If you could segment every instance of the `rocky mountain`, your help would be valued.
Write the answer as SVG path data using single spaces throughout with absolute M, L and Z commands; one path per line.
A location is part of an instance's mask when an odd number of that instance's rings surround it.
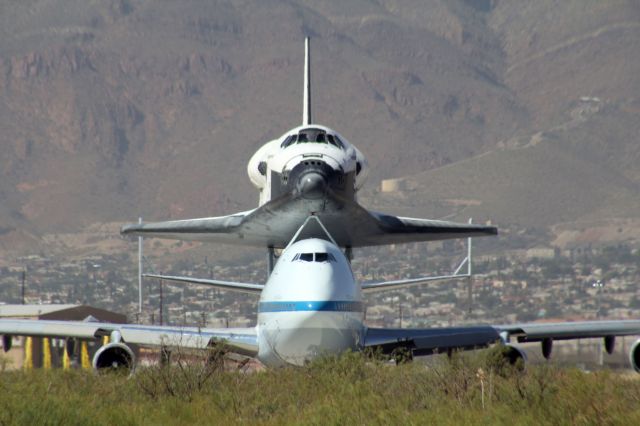
M 5 0 L 0 3 L 0 248 L 8 250 L 42 244 L 46 235 L 79 232 L 97 223 L 126 222 L 141 215 L 150 220 L 224 214 L 255 206 L 258 197 L 246 176 L 246 163 L 256 148 L 301 122 L 303 37 L 312 36 L 313 104 L 316 121 L 336 129 L 366 154 L 373 169 L 363 199 L 368 205 L 397 211 L 400 198 L 412 215 L 474 215 L 477 219 L 549 230 L 560 224 L 640 219 L 640 73 L 640 5 L 635 1 L 543 0 L 523 3 L 498 0 L 415 0 L 285 1 L 267 0 L 158 2 L 149 0 L 32 0 L 17 2 Z M 395 193 L 379 192 L 381 179 L 402 180 Z

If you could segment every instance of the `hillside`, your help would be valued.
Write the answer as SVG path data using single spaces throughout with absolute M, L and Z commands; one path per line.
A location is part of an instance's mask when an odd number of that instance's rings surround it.
M 638 217 L 640 90 L 639 64 L 640 8 L 636 2 L 539 1 L 524 5 L 501 1 L 303 1 L 249 0 L 238 2 L 119 0 L 96 2 L 73 0 L 4 1 L 0 5 L 0 248 L 25 250 L 41 243 L 44 235 L 80 232 L 96 223 L 129 221 L 142 214 L 148 220 L 224 214 L 256 206 L 257 195 L 245 174 L 246 161 L 259 146 L 299 123 L 301 113 L 302 39 L 311 35 L 315 119 L 340 131 L 366 154 L 373 169 L 363 199 L 376 209 L 403 197 L 416 207 L 410 214 L 438 216 L 472 213 L 482 220 L 545 228 L 561 223 Z M 413 194 L 375 195 L 381 179 L 406 177 L 417 188 Z M 482 202 L 464 211 L 443 200 L 464 197 Z
M 370 192 L 371 203 L 387 209 L 401 205 L 436 216 L 446 214 L 459 220 L 469 217 L 489 219 L 498 224 L 514 224 L 541 229 L 563 228 L 568 224 L 582 230 L 605 224 L 617 228 L 619 235 L 609 235 L 604 239 L 611 241 L 638 240 L 638 218 L 640 211 L 640 187 L 632 151 L 627 158 L 621 158 L 625 149 L 625 136 L 638 132 L 638 122 L 635 116 L 610 105 L 588 117 L 583 116 L 548 131 L 537 133 L 528 138 L 517 138 L 500 144 L 495 150 L 455 163 L 398 179 L 392 181 L 401 190 L 391 193 Z M 594 107 L 590 101 L 585 103 L 587 108 Z M 583 111 L 584 105 L 576 109 Z M 406 207 L 402 213 L 409 213 Z

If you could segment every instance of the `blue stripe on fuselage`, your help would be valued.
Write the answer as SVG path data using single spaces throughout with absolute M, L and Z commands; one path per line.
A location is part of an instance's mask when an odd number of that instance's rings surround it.
M 363 302 L 347 301 L 288 301 L 284 302 L 259 302 L 258 313 L 273 312 L 286 312 L 309 311 L 321 311 L 344 312 L 363 312 Z

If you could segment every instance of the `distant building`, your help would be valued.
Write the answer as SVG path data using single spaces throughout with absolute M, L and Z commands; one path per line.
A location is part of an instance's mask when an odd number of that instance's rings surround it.
M 388 193 L 402 191 L 406 189 L 406 184 L 404 180 L 400 179 L 390 179 L 386 180 L 382 180 L 380 190 L 384 193 Z
M 537 247 L 526 250 L 526 258 L 531 259 L 552 259 L 556 257 L 556 251 L 554 248 L 544 247 Z

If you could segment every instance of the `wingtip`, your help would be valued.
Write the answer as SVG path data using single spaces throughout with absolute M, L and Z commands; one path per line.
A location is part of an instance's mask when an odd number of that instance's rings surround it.
M 133 233 L 141 229 L 141 225 L 139 224 L 124 224 L 120 229 L 120 234 L 123 235 L 128 235 Z

